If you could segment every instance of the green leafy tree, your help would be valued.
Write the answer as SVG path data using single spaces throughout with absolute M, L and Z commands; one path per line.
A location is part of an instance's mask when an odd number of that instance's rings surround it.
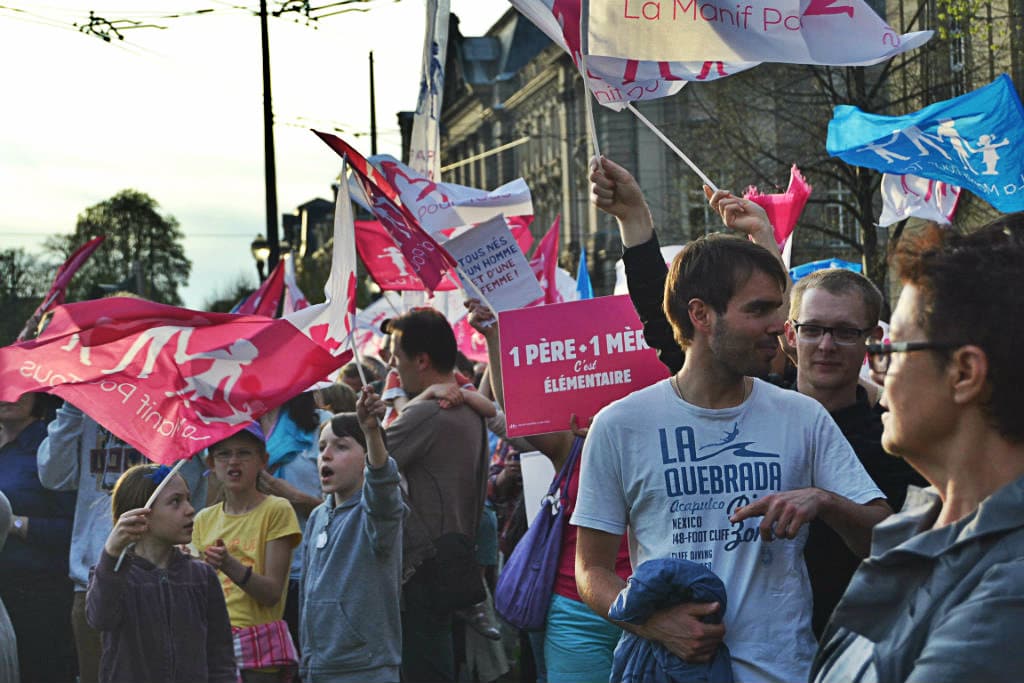
M 153 301 L 182 306 L 179 288 L 187 284 L 192 265 L 186 256 L 182 242 L 184 236 L 175 217 L 159 213 L 159 204 L 147 194 L 127 188 L 106 200 L 88 208 L 79 215 L 74 233 L 49 238 L 44 246 L 50 253 L 62 259 L 92 237 L 104 234 L 107 238 L 74 277 L 68 291 L 68 301 L 95 298 L 116 289 L 131 291 Z
M 211 298 L 206 300 L 201 308 L 206 311 L 226 313 L 230 311 L 235 305 L 255 291 L 250 278 L 240 274 L 225 287 L 213 293 Z

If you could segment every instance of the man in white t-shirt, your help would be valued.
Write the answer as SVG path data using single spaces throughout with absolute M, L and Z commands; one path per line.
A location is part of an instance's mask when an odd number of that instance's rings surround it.
M 578 526 L 576 573 L 580 595 L 598 614 L 605 614 L 624 584 L 613 571 L 620 536 L 629 528 L 632 566 L 654 558 L 678 557 L 704 564 L 722 578 L 729 596 L 723 625 L 705 624 L 699 618 L 719 610 L 719 604 L 686 604 L 658 612 L 641 626 L 623 626 L 663 645 L 688 662 L 708 661 L 723 638 L 731 651 L 735 679 L 741 683 L 806 680 L 816 646 L 811 630 L 811 592 L 802 553 L 809 521 L 820 516 L 853 547 L 867 544 L 872 527 L 890 512 L 881 491 L 871 481 L 833 420 L 818 401 L 753 378 L 767 376 L 784 325 L 783 295 L 788 279 L 778 259 L 763 247 L 733 236 L 712 235 L 688 244 L 671 265 L 665 293 L 666 311 L 677 340 L 686 351 L 683 367 L 675 376 L 605 407 L 594 420 L 583 452 L 579 499 L 571 522 Z M 727 192 L 711 200 L 717 210 Z

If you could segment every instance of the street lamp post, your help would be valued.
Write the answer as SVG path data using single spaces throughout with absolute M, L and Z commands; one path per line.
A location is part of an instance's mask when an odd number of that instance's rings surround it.
M 280 248 L 278 240 L 278 227 L 276 185 L 276 173 L 274 147 L 272 102 L 270 70 L 267 4 L 265 0 L 260 0 L 260 12 L 262 51 L 262 73 L 264 93 L 263 104 L 265 159 L 265 183 L 266 205 L 267 239 L 269 251 L 267 262 L 271 271 L 276 264 L 280 254 Z
M 252 242 L 250 246 L 251 252 L 256 261 L 259 280 L 261 284 L 266 278 L 265 267 L 270 256 L 271 250 L 268 240 L 260 233 Z

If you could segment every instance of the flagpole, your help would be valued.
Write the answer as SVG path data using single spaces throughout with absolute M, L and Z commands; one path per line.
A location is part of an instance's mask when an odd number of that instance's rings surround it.
M 458 273 L 463 284 L 463 289 L 465 290 L 465 284 L 468 283 L 479 299 L 481 301 L 497 316 L 497 311 L 490 303 L 472 280 L 471 278 L 467 277 L 460 267 L 456 265 L 456 270 Z
M 580 54 L 579 65 L 584 86 L 586 119 L 589 133 L 594 151 L 593 157 L 600 157 L 601 153 L 596 131 L 596 126 L 593 109 L 592 94 L 589 84 L 589 78 L 587 66 L 587 54 L 589 50 L 588 30 L 589 14 L 589 0 L 583 0 L 580 4 Z
M 189 458 L 181 458 L 175 464 L 157 486 L 157 487 L 148 499 L 143 507 L 151 509 L 157 498 L 172 477 L 176 475 Z M 134 543 L 130 543 L 122 549 L 114 568 L 114 572 L 118 571 L 128 550 L 136 545 Z
M 713 192 L 717 192 L 718 188 L 682 151 L 651 122 L 636 109 L 631 103 L 627 103 L 626 107 L 644 124 L 691 168 Z

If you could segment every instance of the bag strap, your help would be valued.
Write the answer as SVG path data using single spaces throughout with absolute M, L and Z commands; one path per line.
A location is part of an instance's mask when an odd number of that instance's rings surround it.
M 567 488 L 570 477 L 575 465 L 581 454 L 584 438 L 576 435 L 571 446 L 569 454 L 565 462 L 549 488 L 548 495 L 551 496 L 557 491 L 564 495 Z

